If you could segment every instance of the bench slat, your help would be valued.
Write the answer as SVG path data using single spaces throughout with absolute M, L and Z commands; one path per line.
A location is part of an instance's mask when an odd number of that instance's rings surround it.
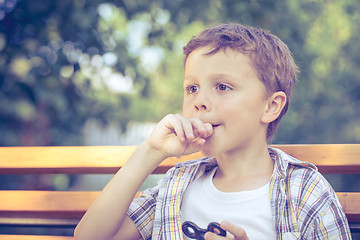
M 2 190 L 0 193 L 0 218 L 8 218 L 12 217 L 17 218 L 37 218 L 42 219 L 46 218 L 59 219 L 79 219 L 89 207 L 99 194 L 99 192 L 89 191 L 90 192 L 74 191 L 26 191 Z
M 0 147 L 0 174 L 28 174 L 51 173 L 71 174 L 108 173 L 113 174 L 124 164 L 136 148 L 135 146 L 71 146 L 69 147 Z M 349 174 L 360 174 L 360 144 L 318 144 L 316 145 L 273 145 L 276 147 L 301 160 L 311 162 L 318 166 L 320 172 L 324 173 Z M 165 160 L 153 173 L 164 173 L 178 162 L 202 157 L 203 156 L 199 153 L 177 158 L 170 158 Z
M 10 223 L 9 219 L 13 218 L 14 225 L 37 225 L 35 224 L 46 225 L 49 218 L 48 225 L 54 225 L 54 223 L 65 225 L 74 226 L 78 223 L 73 219 L 79 220 L 99 194 L 99 192 L 69 192 L 47 191 L 0 191 L 0 224 L 3 222 Z M 352 222 L 360 223 L 360 193 L 337 193 L 340 202 L 349 221 Z
M 64 219 L 56 218 L 50 218 L 49 214 L 45 214 L 48 216 L 43 217 L 39 217 L 34 214 L 35 213 L 31 214 L 33 216 L 31 217 L 16 217 L 16 215 L 22 215 L 24 214 L 19 214 L 15 212 L 13 213 L 8 212 L 8 213 L 4 215 L 8 215 L 10 217 L 5 217 L 1 216 L 0 219 L 0 226 L 17 226 L 38 227 L 73 227 L 77 225 L 79 221 L 79 219 L 75 219 L 63 218 Z
M 120 169 L 135 150 L 137 146 L 76 146 L 60 147 L 0 147 L 0 174 L 114 174 Z M 164 173 L 178 162 L 201 157 L 203 156 L 199 153 L 194 154 L 178 158 L 166 159 L 153 173 Z

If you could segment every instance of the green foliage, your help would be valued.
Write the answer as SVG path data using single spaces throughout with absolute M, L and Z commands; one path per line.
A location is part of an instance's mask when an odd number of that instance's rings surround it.
M 189 39 L 207 26 L 222 22 L 238 22 L 249 25 L 259 26 L 272 31 L 288 44 L 302 72 L 299 79 L 290 110 L 280 126 L 275 142 L 292 143 L 317 143 L 360 142 L 360 128 L 358 122 L 360 115 L 358 108 L 360 97 L 360 44 L 358 40 L 360 21 L 359 11 L 360 5 L 357 1 L 336 0 L 332 1 L 296 0 L 283 1 L 277 0 L 240 1 L 224 0 L 197 1 L 183 0 L 170 1 L 166 0 L 147 1 L 133 0 L 118 0 L 111 3 L 98 0 L 22 0 L 5 0 L 0 6 L 0 145 L 82 145 L 82 128 L 88 119 L 95 119 L 103 124 L 115 123 L 124 130 L 130 121 L 157 121 L 166 114 L 172 112 L 181 112 L 183 67 L 182 48 Z

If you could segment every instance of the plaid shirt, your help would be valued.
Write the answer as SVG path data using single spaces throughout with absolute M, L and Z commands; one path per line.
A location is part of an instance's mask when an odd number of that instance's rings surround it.
M 269 148 L 269 152 L 275 163 L 274 172 L 270 181 L 270 194 L 274 229 L 278 239 L 351 239 L 351 235 L 346 217 L 334 191 L 329 184 L 317 170 L 313 164 L 298 160 L 277 149 Z M 145 190 L 140 197 L 134 200 L 129 209 L 128 214 L 134 222 L 144 239 L 183 239 L 181 228 L 180 208 L 183 195 L 190 183 L 200 176 L 214 168 L 217 164 L 215 158 L 204 158 L 178 164 L 168 172 L 155 188 Z

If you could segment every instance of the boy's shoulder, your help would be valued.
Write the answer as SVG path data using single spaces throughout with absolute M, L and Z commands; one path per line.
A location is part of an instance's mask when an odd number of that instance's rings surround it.
M 278 176 L 283 179 L 286 185 L 285 189 L 286 189 L 290 192 L 291 196 L 302 199 L 306 197 L 309 202 L 315 201 L 319 201 L 319 199 L 330 198 L 336 201 L 335 192 L 331 186 L 320 172 L 318 172 L 317 168 L 314 164 L 296 159 L 295 157 L 289 155 L 282 151 L 278 149 L 271 148 L 269 151 L 273 158 L 273 160 L 275 156 L 275 170 Z
M 317 179 L 324 179 L 320 172 L 319 173 L 316 166 L 310 162 L 302 161 L 280 150 L 275 148 L 269 148 L 270 155 L 274 161 L 275 165 L 274 169 L 274 173 L 279 177 L 287 182 L 293 183 L 295 181 L 299 181 L 303 184 L 306 184 Z
M 270 147 L 269 146 L 268 150 L 271 157 L 275 163 L 275 169 L 280 176 L 285 177 L 287 173 L 291 168 L 295 170 L 306 171 L 318 172 L 318 171 L 317 167 L 313 164 L 305 161 L 302 161 L 290 155 L 279 149 Z

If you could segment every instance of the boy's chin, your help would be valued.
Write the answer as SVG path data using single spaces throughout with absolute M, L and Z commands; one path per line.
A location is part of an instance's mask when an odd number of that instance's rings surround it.
M 206 143 L 201 149 L 201 153 L 206 157 L 214 157 L 215 155 L 214 148 L 210 147 L 212 146 L 207 146 Z

